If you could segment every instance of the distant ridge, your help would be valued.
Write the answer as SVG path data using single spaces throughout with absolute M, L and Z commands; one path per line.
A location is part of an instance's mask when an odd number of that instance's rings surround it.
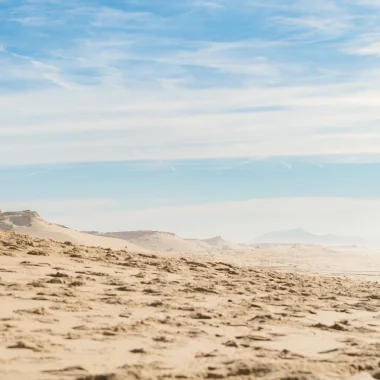
M 146 230 L 142 230 L 140 231 L 132 231 L 110 232 L 100 233 L 102 232 L 86 232 L 99 236 L 110 237 L 127 240 L 137 245 L 150 250 L 165 252 L 171 251 L 176 252 L 200 252 L 209 251 L 216 248 L 200 240 L 194 239 L 184 239 L 173 233 L 169 232 Z
M 42 219 L 37 212 L 29 210 L 23 210 L 25 211 L 7 212 L 0 212 L 0 230 L 5 231 L 10 231 L 15 228 L 20 227 L 31 227 L 35 221 L 42 221 Z
M 13 231 L 20 234 L 39 238 L 56 240 L 62 242 L 69 242 L 80 245 L 96 246 L 120 250 L 127 248 L 132 251 L 141 252 L 146 252 L 146 249 L 121 239 L 91 235 L 77 231 L 61 225 L 49 222 L 42 218 L 37 212 L 29 210 L 25 210 L 21 211 L 16 211 L 0 212 L 0 231 Z
M 318 245 L 331 246 L 360 246 L 364 245 L 364 240 L 359 237 L 347 237 L 330 234 L 319 235 L 311 233 L 300 228 L 301 229 L 294 229 L 271 232 L 262 235 L 254 239 L 249 243 L 254 244 L 301 244 Z
M 219 236 L 212 238 L 203 240 L 197 239 L 184 239 L 171 232 L 166 232 L 154 230 L 129 231 L 109 232 L 87 231 L 77 231 L 61 224 L 52 223 L 42 218 L 36 211 L 28 210 L 22 211 L 14 211 L 0 212 L 0 231 L 13 231 L 20 234 L 63 242 L 67 241 L 79 245 L 98 246 L 106 248 L 119 249 L 127 249 L 131 251 L 142 252 L 178 252 L 185 253 L 208 252 L 219 250 L 234 250 L 243 249 L 245 247 L 225 240 Z
M 203 239 L 202 241 L 216 248 L 222 249 L 225 250 L 237 250 L 247 248 L 242 245 L 226 240 L 220 236 L 218 236 L 211 238 L 207 239 Z
M 174 233 L 155 230 L 142 230 L 140 231 L 131 231 L 109 232 L 87 231 L 82 231 L 85 233 L 104 236 L 113 237 L 117 237 L 117 238 L 129 240 L 130 239 L 135 239 L 140 238 L 145 236 L 149 236 L 157 234 L 173 236 L 177 236 Z

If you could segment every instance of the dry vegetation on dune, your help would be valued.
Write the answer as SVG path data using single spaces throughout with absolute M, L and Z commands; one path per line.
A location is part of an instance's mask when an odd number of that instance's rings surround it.
M 378 378 L 380 351 L 380 286 L 374 282 L 360 282 L 349 279 L 305 276 L 259 268 L 241 268 L 225 263 L 177 258 L 84 246 L 39 239 L 3 232 L 0 236 L 0 376 L 2 380 L 55 380 L 190 379 L 307 379 L 346 378 L 363 371 Z

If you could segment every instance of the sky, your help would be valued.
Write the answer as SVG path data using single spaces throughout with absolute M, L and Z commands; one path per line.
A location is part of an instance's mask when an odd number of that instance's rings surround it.
M 172 231 L 187 237 L 205 237 L 220 235 L 243 242 L 268 231 L 302 227 L 312 232 L 380 236 L 380 0 L 181 0 L 1 0 L 0 5 L 0 209 L 35 209 L 45 218 L 83 230 L 103 230 L 157 229 Z

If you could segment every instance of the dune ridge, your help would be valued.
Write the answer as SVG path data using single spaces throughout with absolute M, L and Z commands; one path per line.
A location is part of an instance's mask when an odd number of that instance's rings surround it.
M 51 239 L 62 242 L 66 242 L 66 241 L 80 245 L 97 246 L 115 249 L 123 249 L 126 247 L 132 251 L 141 252 L 147 252 L 147 249 L 130 242 L 120 239 L 110 237 L 96 236 L 73 230 L 65 226 L 49 222 L 42 218 L 37 212 L 29 210 L 23 210 L 25 211 L 5 212 L 0 212 L 0 231 L 12 231 L 17 233 L 39 238 Z
M 236 250 L 247 249 L 247 246 L 245 246 L 241 244 L 239 244 L 226 240 L 220 236 L 217 236 L 212 238 L 206 239 L 202 239 L 203 242 L 211 246 L 219 249 L 228 250 Z
M 106 232 L 107 233 L 93 232 L 89 232 L 95 235 L 100 236 L 111 237 L 120 239 L 124 239 L 144 248 L 152 251 L 161 252 L 169 251 L 180 252 L 201 252 L 214 250 L 216 248 L 203 241 L 196 239 L 184 239 L 171 232 L 144 230 L 140 231 Z

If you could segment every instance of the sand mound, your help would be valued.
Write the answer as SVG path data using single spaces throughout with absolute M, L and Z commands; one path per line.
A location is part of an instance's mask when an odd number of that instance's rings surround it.
M 219 236 L 208 239 L 204 239 L 201 241 L 213 247 L 224 250 L 237 250 L 246 249 L 247 247 L 235 243 L 224 239 L 220 236 Z
M 29 210 L 24 210 L 26 211 L 14 212 L 8 212 L 0 213 L 0 216 L 3 223 L 13 224 L 17 226 L 30 227 L 35 220 L 42 220 L 42 219 L 38 214 L 37 212 Z
M 124 239 L 137 245 L 153 251 L 164 252 L 170 251 L 191 253 L 192 252 L 202 252 L 211 250 L 215 248 L 199 240 L 186 240 L 174 234 L 175 233 L 156 231 L 126 231 L 124 232 L 118 232 L 100 233 L 96 232 L 94 234 L 108 237 L 112 237 L 120 239 Z
M 25 210 L 27 211 L 9 212 L 0 213 L 0 230 L 5 231 L 12 231 L 17 233 L 45 239 L 50 239 L 62 242 L 69 242 L 80 245 L 94 246 L 98 246 L 106 248 L 119 249 L 123 249 L 127 246 L 130 251 L 143 252 L 147 251 L 146 249 L 124 240 L 108 237 L 96 236 L 73 230 L 61 225 L 48 222 L 41 217 L 35 211 Z

